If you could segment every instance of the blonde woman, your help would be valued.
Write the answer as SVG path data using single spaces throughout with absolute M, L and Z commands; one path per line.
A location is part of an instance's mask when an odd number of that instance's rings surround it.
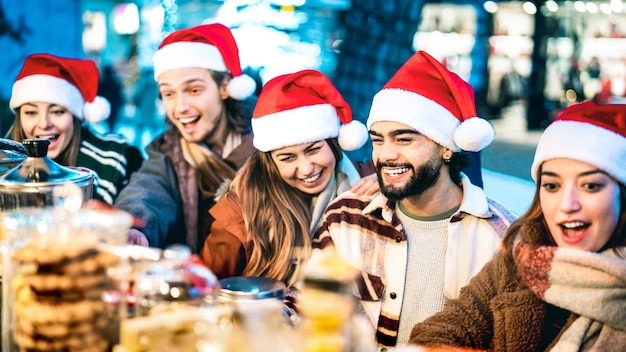
M 96 95 L 98 87 L 99 73 L 94 61 L 60 57 L 47 54 L 34 54 L 27 57 L 19 74 L 14 83 L 10 102 L 10 106 L 16 114 L 16 119 L 9 132 L 10 138 L 21 143 L 25 139 L 43 138 L 49 140 L 48 152 L 47 156 L 62 165 L 83 167 L 93 170 L 96 174 L 94 198 L 112 205 L 121 190 L 128 184 L 131 175 L 142 165 L 143 158 L 138 148 L 129 144 L 123 137 L 113 134 L 101 134 L 90 128 L 88 123 L 97 123 L 108 117 L 110 110 L 110 105 L 106 99 Z

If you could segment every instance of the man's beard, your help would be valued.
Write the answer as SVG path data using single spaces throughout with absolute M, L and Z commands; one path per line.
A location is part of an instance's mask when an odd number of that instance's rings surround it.
M 406 184 L 402 186 L 396 186 L 392 184 L 384 184 L 382 172 L 382 167 L 405 167 L 413 170 L 413 166 L 409 164 L 403 164 L 385 163 L 379 162 L 376 166 L 376 170 L 381 190 L 384 195 L 391 200 L 396 201 L 412 196 L 421 195 L 435 184 L 439 178 L 441 171 L 441 161 L 435 156 L 433 156 L 424 164 L 419 167 L 413 174 Z

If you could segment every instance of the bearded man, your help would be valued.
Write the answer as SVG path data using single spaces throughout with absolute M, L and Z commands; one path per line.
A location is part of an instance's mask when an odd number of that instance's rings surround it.
M 508 227 L 516 216 L 502 205 L 487 197 L 482 189 L 472 184 L 462 170 L 469 161 L 468 152 L 478 152 L 492 142 L 494 133 L 490 124 L 476 115 L 473 87 L 424 51 L 419 51 L 406 62 L 374 98 L 367 123 L 372 142 L 372 159 L 376 167 L 381 192 L 369 197 L 345 193 L 330 204 L 314 237 L 314 257 L 334 252 L 362 273 L 356 277 L 358 309 L 369 317 L 378 347 L 381 351 L 407 342 L 413 326 L 442 309 L 445 301 L 458 296 L 459 292 L 493 255 Z

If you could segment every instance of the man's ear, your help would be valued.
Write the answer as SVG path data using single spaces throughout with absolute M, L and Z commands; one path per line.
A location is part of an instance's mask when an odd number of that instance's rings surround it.
M 219 88 L 219 93 L 222 100 L 225 100 L 230 97 L 227 87 L 228 87 L 228 84 L 232 78 L 230 77 L 225 77 L 221 84 Z

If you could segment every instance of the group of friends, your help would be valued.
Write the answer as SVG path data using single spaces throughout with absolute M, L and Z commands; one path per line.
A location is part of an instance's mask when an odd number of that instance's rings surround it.
M 373 98 L 366 125 L 353 118 L 350 107 L 327 76 L 313 69 L 278 76 L 265 83 L 257 97 L 254 79 L 242 73 L 236 41 L 227 27 L 216 23 L 177 30 L 165 38 L 153 56 L 154 74 L 169 126 L 146 147 L 146 156 L 117 135 L 96 133 L 88 124 L 102 121 L 111 109 L 97 94 L 99 72 L 94 62 L 37 53 L 27 57 L 13 87 L 10 106 L 17 116 L 8 137 L 18 141 L 34 138 L 50 139 L 48 157 L 64 165 L 86 167 L 97 173 L 94 197 L 141 219 L 142 226 L 129 230 L 129 244 L 163 248 L 176 243 L 186 244 L 220 278 L 235 276 L 262 276 L 282 280 L 296 297 L 307 261 L 316 256 L 336 255 L 357 269 L 354 294 L 358 299 L 357 313 L 369 318 L 376 343 L 382 352 L 399 345 L 450 346 L 499 351 L 621 351 L 626 349 L 626 105 L 599 105 L 588 101 L 568 107 L 544 130 L 530 172 L 537 185 L 532 205 L 520 217 L 489 197 L 465 175 L 473 154 L 491 144 L 495 134 L 489 122 L 477 116 L 472 87 L 423 50 L 415 53 Z M 373 153 L 369 162 L 352 162 L 346 152 L 362 147 L 370 139 Z

